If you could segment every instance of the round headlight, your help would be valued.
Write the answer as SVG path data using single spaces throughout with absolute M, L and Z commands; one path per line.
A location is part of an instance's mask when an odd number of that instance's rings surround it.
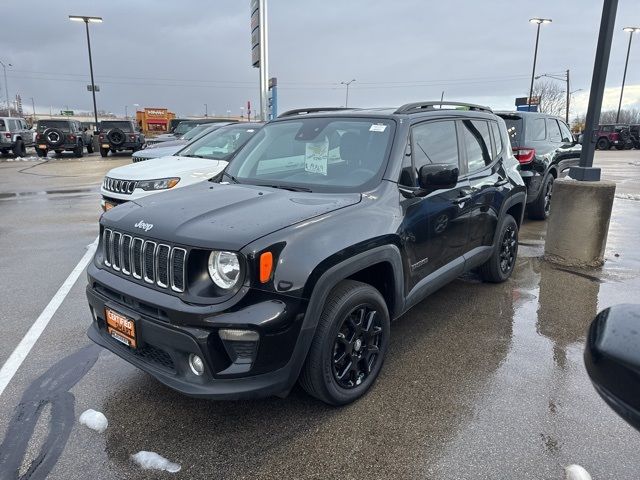
M 212 251 L 209 257 L 208 266 L 209 274 L 213 282 L 219 287 L 223 289 L 230 289 L 236 285 L 240 278 L 240 262 L 236 253 L 224 251 Z

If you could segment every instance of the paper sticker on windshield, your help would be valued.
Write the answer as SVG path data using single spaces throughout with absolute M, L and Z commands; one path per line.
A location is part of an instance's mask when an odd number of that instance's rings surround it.
M 329 152 L 329 143 L 327 138 L 327 140 L 315 143 L 307 143 L 305 153 L 305 171 L 327 176 L 327 168 Z
M 374 124 L 370 127 L 369 131 L 376 132 L 383 132 L 386 130 L 387 126 L 388 125 L 380 124 Z

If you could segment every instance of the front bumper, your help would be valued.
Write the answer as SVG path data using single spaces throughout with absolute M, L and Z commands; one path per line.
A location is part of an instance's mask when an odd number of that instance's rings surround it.
M 313 334 L 313 329 L 301 330 L 304 316 L 299 310 L 306 308 L 306 303 L 299 300 L 270 300 L 256 296 L 256 303 L 247 304 L 244 298 L 241 302 L 245 306 L 234 311 L 226 311 L 215 305 L 198 306 L 185 303 L 180 299 L 125 280 L 91 264 L 88 273 L 87 296 L 94 320 L 88 331 L 89 338 L 137 367 L 149 373 L 166 385 L 189 396 L 219 399 L 255 398 L 274 395 L 285 396 L 296 381 Z M 250 367 L 236 364 L 230 357 L 228 348 L 218 335 L 219 328 L 249 328 L 259 332 L 260 338 L 253 363 Z M 133 319 L 136 325 L 137 350 L 130 348 L 114 340 L 106 330 L 105 307 L 109 307 Z M 193 373 L 188 363 L 189 354 L 196 354 L 204 360 L 205 372 L 201 377 Z

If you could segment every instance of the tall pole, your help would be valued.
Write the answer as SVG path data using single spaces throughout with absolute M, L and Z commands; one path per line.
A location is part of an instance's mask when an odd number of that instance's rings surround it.
M 97 130 L 98 126 L 97 108 L 95 90 L 94 74 L 93 73 L 92 57 L 90 40 L 89 29 L 88 24 L 90 20 L 86 19 L 84 21 L 85 23 L 87 40 L 89 59 L 90 71 L 92 91 L 93 103 L 94 110 L 95 130 Z
M 268 106 L 268 37 L 267 12 L 267 0 L 259 0 L 259 8 L 260 40 L 260 104 L 261 120 L 265 122 L 268 118 L 267 110 Z
M 567 125 L 569 125 L 569 121 L 570 101 L 570 71 L 568 68 L 566 71 L 566 113 L 565 118 Z
M 205 118 L 208 117 L 208 106 L 205 102 L 204 104 L 205 110 Z
M 2 65 L 4 73 L 5 96 L 8 111 L 8 115 L 11 116 L 11 108 L 9 98 L 8 89 L 8 85 L 6 71 L 6 66 L 1 60 L 0 63 Z M 11 64 L 8 65 L 11 66 Z
M 341 84 L 346 86 L 346 91 L 345 108 L 349 107 L 348 106 L 349 90 L 350 84 L 356 81 L 356 79 L 353 79 L 347 82 L 341 82 Z
M 609 61 L 612 40 L 618 3 L 618 0 L 604 0 L 601 21 L 595 59 L 584 132 L 579 166 L 570 168 L 570 177 L 576 180 L 587 181 L 600 181 L 600 168 L 593 168 L 593 162 L 595 147 L 594 129 L 598 124 L 601 110 Z
M 32 103 L 33 115 L 34 119 L 36 118 L 36 114 L 34 98 L 32 97 L 31 96 Z
M 129 106 L 125 105 L 125 119 L 128 119 L 128 107 Z
M 534 51 L 534 56 L 532 74 L 531 78 L 530 89 L 528 99 L 528 110 L 531 111 L 531 99 L 533 91 L 534 80 L 536 67 L 537 58 L 537 54 L 539 41 L 540 28 L 541 22 L 537 24 L 537 29 L 535 46 Z
M 620 96 L 619 104 L 616 117 L 616 123 L 619 122 L 621 107 L 623 96 L 627 70 L 630 51 L 633 35 L 634 32 L 640 32 L 640 27 L 625 27 L 623 30 L 629 32 L 629 40 L 624 69 L 622 84 Z

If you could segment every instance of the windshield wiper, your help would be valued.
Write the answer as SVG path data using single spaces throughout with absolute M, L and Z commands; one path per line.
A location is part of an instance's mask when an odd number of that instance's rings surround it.
M 265 185 L 259 185 L 257 186 L 266 187 L 280 189 L 297 192 L 312 192 L 312 190 L 308 188 L 304 187 L 295 186 L 275 185 L 271 185 L 267 184 Z
M 240 182 L 232 175 L 231 175 L 225 171 L 223 173 L 223 177 L 225 177 L 225 176 L 230 179 L 233 183 L 235 183 L 239 184 Z

